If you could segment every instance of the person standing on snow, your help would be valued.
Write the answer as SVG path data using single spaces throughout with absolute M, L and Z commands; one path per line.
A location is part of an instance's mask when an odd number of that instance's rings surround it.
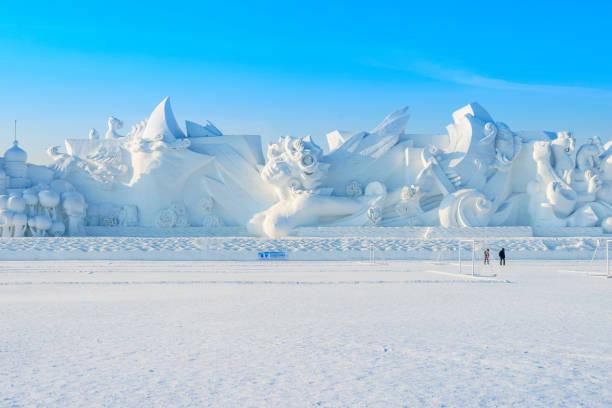
M 505 250 L 503 247 L 499 252 L 500 264 L 505 266 L 506 262 L 505 261 Z
M 484 263 L 485 265 L 489 264 L 489 260 L 490 254 L 489 248 L 486 248 L 484 252 Z

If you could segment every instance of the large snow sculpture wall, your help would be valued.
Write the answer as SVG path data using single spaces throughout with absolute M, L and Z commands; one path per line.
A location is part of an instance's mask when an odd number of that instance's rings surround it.
M 183 131 L 176 121 L 167 97 L 149 116 L 122 135 L 122 121 L 110 116 L 104 138 L 93 128 L 87 139 L 66 139 L 64 151 L 56 146 L 47 150 L 54 160 L 52 167 L 32 169 L 48 178 L 40 182 L 24 176 L 23 158 L 19 151 L 5 154 L 0 186 L 13 191 L 14 201 L 0 202 L 9 212 L 27 214 L 27 232 L 23 232 L 23 217 L 0 215 L 0 225 L 9 225 L 7 235 L 40 235 L 50 233 L 59 221 L 70 234 L 84 233 L 83 226 L 122 227 L 139 226 L 168 229 L 196 226 L 212 231 L 228 226 L 243 226 L 254 234 L 276 237 L 289 235 L 299 226 L 435 226 L 452 227 L 533 225 L 538 226 L 603 226 L 606 230 L 612 226 L 612 144 L 602 145 L 599 139 L 593 139 L 576 149 L 574 136 L 566 132 L 520 132 L 495 119 L 478 104 L 473 103 L 453 112 L 452 121 L 443 134 L 420 135 L 405 132 L 409 117 L 407 107 L 393 112 L 371 131 L 352 132 L 334 131 L 327 135 L 327 154 L 310 138 L 283 137 L 268 147 L 264 158 L 259 135 L 225 135 L 210 122 L 201 125 L 187 120 Z M 39 195 L 44 191 L 57 192 L 59 201 L 46 197 L 44 206 Z M 51 180 L 66 182 L 63 189 L 51 188 Z M 18 197 L 26 203 L 23 211 Z M 43 187 L 25 188 L 37 184 Z

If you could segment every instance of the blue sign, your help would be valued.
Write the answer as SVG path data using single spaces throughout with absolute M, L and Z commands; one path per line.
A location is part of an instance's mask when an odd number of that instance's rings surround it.
M 287 254 L 286 252 L 278 251 L 265 251 L 263 252 L 258 252 L 258 256 L 260 260 L 286 260 L 287 258 Z

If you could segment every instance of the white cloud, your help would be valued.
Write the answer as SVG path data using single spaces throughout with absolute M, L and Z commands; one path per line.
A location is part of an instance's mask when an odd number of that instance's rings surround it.
M 478 74 L 462 70 L 447 68 L 437 64 L 422 61 L 414 62 L 407 64 L 388 64 L 374 61 L 369 63 L 372 66 L 413 73 L 420 76 L 447 82 L 481 88 L 509 91 L 563 94 L 570 93 L 591 93 L 611 97 L 612 92 L 603 89 L 575 86 L 554 85 L 546 84 L 533 84 L 509 81 L 502 79 L 483 76 Z

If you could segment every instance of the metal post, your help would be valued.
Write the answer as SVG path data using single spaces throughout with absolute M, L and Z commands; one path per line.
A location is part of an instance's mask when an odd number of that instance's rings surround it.
M 609 240 L 607 240 L 606 243 L 606 275 L 609 279 L 610 276 L 609 267 Z
M 459 272 L 461 275 L 462 271 L 461 254 L 461 242 L 460 240 L 458 244 L 459 254 Z
M 476 240 L 472 241 L 472 276 L 475 276 L 475 241 Z

